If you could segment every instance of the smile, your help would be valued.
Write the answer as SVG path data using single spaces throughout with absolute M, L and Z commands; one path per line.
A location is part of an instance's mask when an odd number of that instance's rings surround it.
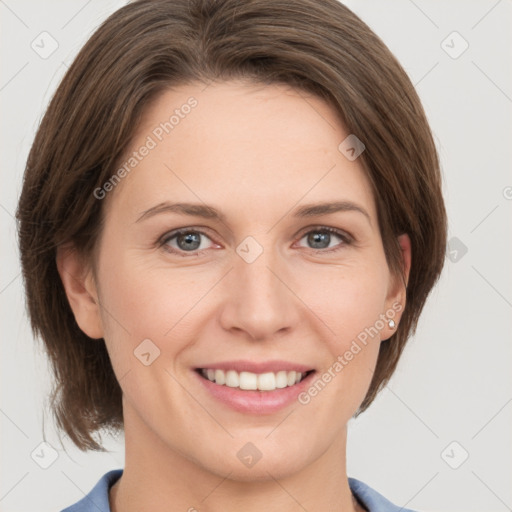
M 272 391 L 293 386 L 301 382 L 311 371 L 307 372 L 302 372 L 281 370 L 276 372 L 268 372 L 259 374 L 247 371 L 238 372 L 232 369 L 228 370 L 203 368 L 198 370 L 203 377 L 220 386 L 224 386 L 246 390 Z
M 204 362 L 192 369 L 200 386 L 209 398 L 219 405 L 244 414 L 263 415 L 270 415 L 297 403 L 297 396 L 307 388 L 314 379 L 317 372 L 312 366 L 282 359 L 276 360 L 260 361 L 246 359 L 214 362 Z

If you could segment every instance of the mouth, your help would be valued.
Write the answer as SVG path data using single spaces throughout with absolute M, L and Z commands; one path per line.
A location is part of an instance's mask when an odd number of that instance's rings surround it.
M 238 371 L 234 369 L 204 368 L 197 368 L 195 371 L 203 378 L 219 386 L 223 386 L 246 391 L 254 391 L 267 392 L 292 387 L 300 383 L 316 370 L 313 369 L 304 371 L 288 370 L 269 371 L 262 373 L 258 373 L 247 371 Z
M 222 408 L 226 407 L 239 413 L 255 415 L 271 415 L 297 403 L 298 395 L 310 386 L 316 372 L 311 366 L 284 360 L 257 361 L 244 359 L 246 360 L 234 360 L 214 363 L 206 362 L 200 366 L 192 369 L 205 394 Z

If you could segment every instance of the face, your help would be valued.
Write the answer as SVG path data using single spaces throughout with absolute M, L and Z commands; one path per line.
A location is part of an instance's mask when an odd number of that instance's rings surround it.
M 390 273 L 384 254 L 373 194 L 359 158 L 351 162 L 337 147 L 349 135 L 330 106 L 317 98 L 281 85 L 263 86 L 239 82 L 227 82 L 208 85 L 186 85 L 166 92 L 150 105 L 122 164 L 128 169 L 104 199 L 105 225 L 98 246 L 95 276 L 90 272 L 84 282 L 91 299 L 86 307 L 76 298 L 69 298 L 81 328 L 92 337 L 103 337 L 123 393 L 125 428 L 139 441 L 180 456 L 209 472 L 242 480 L 272 475 L 283 477 L 312 464 L 344 438 L 346 425 L 366 394 L 376 363 L 380 341 L 393 335 L 385 316 L 398 322 L 397 301 L 404 302 L 403 290 Z M 251 468 L 249 459 L 260 454 L 262 458 Z

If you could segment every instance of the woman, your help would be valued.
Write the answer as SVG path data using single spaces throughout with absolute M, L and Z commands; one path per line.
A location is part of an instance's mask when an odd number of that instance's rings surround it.
M 348 9 L 336 1 L 139 0 L 120 9 L 102 24 L 77 56 L 52 99 L 29 154 L 18 210 L 20 249 L 32 328 L 44 341 L 55 371 L 54 412 L 58 424 L 81 450 L 102 450 L 93 434 L 105 429 L 125 432 L 125 468 L 108 472 L 85 498 L 66 511 L 207 510 L 400 510 L 375 490 L 346 474 L 346 432 L 349 419 L 365 410 L 392 375 L 444 262 L 446 219 L 437 154 L 422 106 L 405 72 L 379 38 Z

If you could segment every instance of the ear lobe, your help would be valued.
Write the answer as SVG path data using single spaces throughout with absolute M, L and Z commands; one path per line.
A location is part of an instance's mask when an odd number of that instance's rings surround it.
M 100 309 L 96 288 L 92 271 L 84 262 L 74 247 L 67 245 L 57 248 L 56 262 L 58 271 L 63 284 L 64 289 L 77 323 L 82 331 L 91 338 L 99 339 L 103 338 L 103 326 L 101 320 Z

